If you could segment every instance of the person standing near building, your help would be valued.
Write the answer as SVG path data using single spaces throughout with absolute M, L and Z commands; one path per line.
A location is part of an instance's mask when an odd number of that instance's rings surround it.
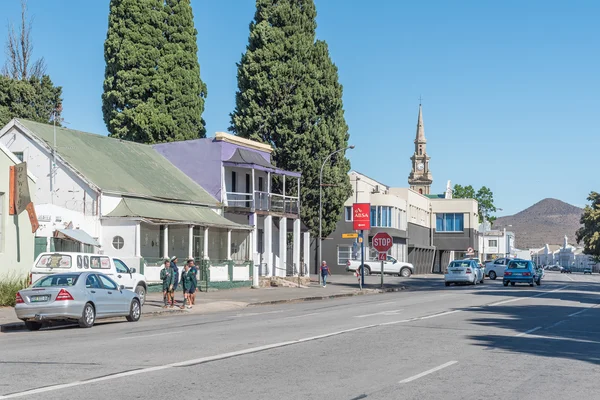
M 196 292 L 197 281 L 195 271 L 191 269 L 191 265 L 193 265 L 193 262 L 189 262 L 185 264 L 184 269 L 181 276 L 181 282 L 183 290 L 184 296 L 184 302 L 180 309 L 186 308 L 190 309 L 191 307 L 192 295 Z
M 167 308 L 170 302 L 171 307 L 173 306 L 174 272 L 171 266 L 171 263 L 169 259 L 164 259 L 164 267 L 160 273 L 160 278 L 163 283 L 163 292 L 164 308 Z
M 177 256 L 173 256 L 170 261 L 171 267 L 172 268 L 174 272 L 174 276 L 173 293 L 175 293 L 178 287 L 179 281 L 180 276 L 177 264 L 178 260 Z M 173 299 L 172 299 L 174 304 L 177 304 L 173 295 Z
M 191 305 L 195 305 L 196 292 L 200 290 L 197 284 L 199 276 L 199 269 L 197 265 L 196 266 L 194 260 L 195 259 L 191 258 L 187 260 L 187 262 L 190 266 L 190 270 L 193 271 L 194 276 L 195 278 L 196 286 L 194 292 L 190 295 Z
M 330 270 L 328 266 L 326 261 L 322 261 L 322 264 L 320 268 L 320 272 L 322 277 L 323 287 L 326 287 L 326 282 L 328 274 L 329 275 L 331 275 Z

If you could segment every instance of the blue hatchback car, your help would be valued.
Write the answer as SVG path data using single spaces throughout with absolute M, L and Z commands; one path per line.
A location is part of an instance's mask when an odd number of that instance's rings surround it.
M 542 274 L 530 260 L 514 259 L 509 262 L 503 276 L 503 285 L 507 287 L 509 283 L 513 286 L 517 283 L 526 283 L 533 287 L 534 283 L 541 286 L 541 280 Z

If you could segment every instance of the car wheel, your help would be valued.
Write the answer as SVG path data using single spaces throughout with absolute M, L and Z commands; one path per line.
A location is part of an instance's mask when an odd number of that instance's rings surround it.
M 484 282 L 484 278 L 483 276 L 480 282 L 482 285 Z
M 126 317 L 127 321 L 132 322 L 136 322 L 140 319 L 141 315 L 141 308 L 140 301 L 136 299 L 133 299 L 130 306 L 130 312 L 128 316 Z
M 445 282 L 445 286 L 447 287 L 450 286 L 450 282 Z
M 536 281 L 536 282 L 538 286 L 541 286 L 541 278 Z
M 494 272 L 496 271 L 490 271 L 489 273 L 489 277 L 491 280 L 495 280 L 497 277 L 496 273 Z
M 510 282 L 504 281 L 503 284 L 503 286 L 508 286 L 508 283 Z
M 143 285 L 137 285 L 135 291 L 135 292 L 138 296 L 140 300 L 140 305 L 144 306 L 145 300 L 146 290 Z
M 534 282 L 532 281 L 529 285 L 530 287 L 534 287 Z
M 31 331 L 37 331 L 41 329 L 42 325 L 42 323 L 34 321 L 25 321 L 25 325 L 28 330 Z
M 517 284 L 515 282 L 511 282 L 511 286 L 515 286 Z
M 476 277 L 472 283 L 472 285 L 476 285 L 477 283 L 477 279 Z
M 401 276 L 405 278 L 410 277 L 412 272 L 411 272 L 410 268 L 405 267 L 401 269 L 400 274 Z
M 364 272 L 364 276 L 368 276 L 371 274 L 371 270 L 370 267 L 369 267 L 365 265 L 363 268 Z
M 94 306 L 90 303 L 86 303 L 83 310 L 82 316 L 78 321 L 80 327 L 83 328 L 90 328 L 94 325 L 95 319 L 95 311 Z

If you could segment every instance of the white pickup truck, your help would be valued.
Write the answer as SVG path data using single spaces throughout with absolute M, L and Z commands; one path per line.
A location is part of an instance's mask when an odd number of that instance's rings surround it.
M 404 277 L 409 277 L 414 271 L 414 266 L 410 263 L 400 262 L 388 255 L 387 259 L 384 263 L 384 274 L 392 274 Z M 374 259 L 364 261 L 364 275 L 366 276 L 374 273 L 381 274 L 381 261 Z M 350 271 L 354 272 L 360 268 L 361 264 L 361 260 L 348 260 L 346 271 Z

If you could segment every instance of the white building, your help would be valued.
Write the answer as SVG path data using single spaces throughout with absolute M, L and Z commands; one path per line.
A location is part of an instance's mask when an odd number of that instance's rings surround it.
M 46 242 L 46 250 L 94 250 L 120 258 L 131 267 L 148 268 L 143 272 L 150 281 L 157 280 L 162 258 L 176 255 L 181 261 L 190 256 L 205 263 L 207 273 L 200 279 L 231 284 L 235 281 L 247 284 L 252 278 L 250 243 L 252 227 L 231 222 L 222 216 L 222 209 L 215 199 L 150 146 L 72 130 L 24 120 L 13 119 L 0 132 L 0 142 L 18 157 L 27 162 L 30 172 L 39 177 L 35 194 L 35 204 L 40 223 L 38 237 Z M 233 237 L 237 243 L 232 247 Z M 232 259 L 238 260 L 233 266 Z
M 0 181 L 0 279 L 13 278 L 25 278 L 33 265 L 34 257 L 34 241 L 35 235 L 32 231 L 31 223 L 27 212 L 23 211 L 17 216 L 9 215 L 9 198 L 10 188 L 9 171 L 11 167 L 21 163 L 20 159 L 11 152 L 7 147 L 0 143 L 0 173 L 2 177 Z M 28 169 L 28 183 L 31 200 L 35 203 L 36 177 Z
M 499 230 L 489 229 L 490 227 L 489 223 L 480 224 L 479 231 L 478 244 L 479 254 L 483 255 L 482 259 L 487 261 L 504 257 L 516 257 L 518 249 L 515 248 L 515 234 L 505 229 Z

